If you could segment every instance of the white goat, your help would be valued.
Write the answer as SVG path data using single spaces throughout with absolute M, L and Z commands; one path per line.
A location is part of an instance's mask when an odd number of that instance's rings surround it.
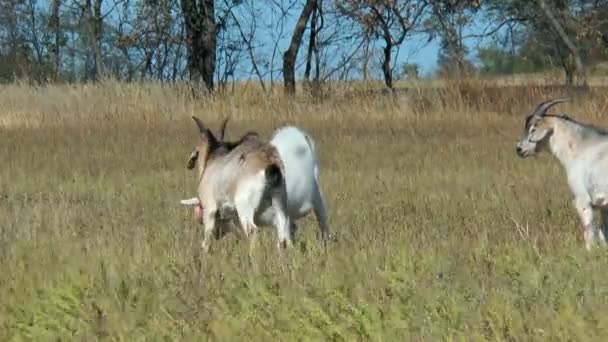
M 329 230 L 327 210 L 324 198 L 320 188 L 318 159 L 316 154 L 314 142 L 310 136 L 295 126 L 286 126 L 275 131 L 270 142 L 278 151 L 284 167 L 287 196 L 287 209 L 290 219 L 292 239 L 297 229 L 295 221 L 314 211 L 320 230 L 322 242 L 325 246 L 329 238 Z M 192 198 L 180 201 L 184 205 L 195 207 L 195 217 L 200 223 L 201 219 L 202 208 L 197 198 Z M 252 131 L 235 143 L 225 143 L 228 149 L 233 148 L 249 137 L 256 136 Z M 223 140 L 227 119 L 223 124 L 219 137 Z
M 269 144 L 263 142 L 255 136 L 246 136 L 237 144 L 230 146 L 217 140 L 211 131 L 197 118 L 193 117 L 200 131 L 201 142 L 190 156 L 188 167 L 192 168 L 198 160 L 199 172 L 198 204 L 202 209 L 202 219 L 204 226 L 203 250 L 208 251 L 211 234 L 215 233 L 216 239 L 222 235 L 216 228 L 227 228 L 226 221 L 235 219 L 225 219 L 226 213 L 236 213 L 242 233 L 248 238 L 253 247 L 258 226 L 273 225 L 277 230 L 279 245 L 285 247 L 291 245 L 290 222 L 286 209 L 287 208 L 283 166 L 277 150 Z M 216 227 L 217 219 L 222 227 Z M 188 200 L 182 203 L 188 204 Z
M 316 154 L 314 142 L 310 136 L 301 130 L 293 126 L 286 126 L 275 131 L 270 142 L 278 151 L 284 165 L 287 196 L 287 206 L 291 221 L 293 235 L 296 231 L 295 220 L 305 216 L 313 210 L 319 226 L 323 245 L 327 243 L 329 236 L 328 216 L 325 201 L 320 188 L 318 158 Z
M 601 245 L 606 246 L 606 235 L 608 231 L 608 131 L 578 122 L 564 115 L 545 114 L 547 110 L 553 105 L 569 100 L 562 98 L 544 102 L 539 105 L 534 112 L 527 117 L 523 135 L 516 148 L 517 154 L 522 158 L 534 155 L 547 147 L 559 161 L 566 171 L 569 186 L 574 196 L 574 205 L 578 213 L 584 232 L 585 246 L 589 251 L 594 244 L 596 231 Z M 601 214 L 602 230 L 597 230 L 593 223 L 593 209 L 599 209 Z

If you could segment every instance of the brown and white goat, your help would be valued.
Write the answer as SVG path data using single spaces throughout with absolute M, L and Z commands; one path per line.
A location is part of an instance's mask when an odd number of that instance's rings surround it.
M 208 250 L 212 233 L 218 238 L 222 235 L 218 228 L 228 229 L 227 221 L 233 221 L 240 229 L 241 235 L 249 239 L 252 246 L 259 226 L 274 226 L 278 235 L 278 245 L 285 247 L 291 245 L 290 221 L 286 211 L 286 195 L 283 166 L 276 148 L 261 140 L 256 134 L 249 133 L 235 143 L 226 143 L 217 139 L 211 131 L 197 118 L 193 117 L 199 129 L 200 142 L 188 160 L 188 167 L 192 169 L 198 161 L 199 179 L 198 193 L 204 226 L 203 251 Z

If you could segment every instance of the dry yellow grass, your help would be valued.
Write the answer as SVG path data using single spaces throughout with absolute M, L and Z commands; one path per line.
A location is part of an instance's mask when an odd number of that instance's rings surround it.
M 448 84 L 444 89 L 413 88 L 400 97 L 339 92 L 317 101 L 302 97 L 290 102 L 277 95 L 265 97 L 248 88 L 233 96 L 192 99 L 186 87 L 155 84 L 123 84 L 111 82 L 90 86 L 53 86 L 33 88 L 26 85 L 10 85 L 0 91 L 0 340 L 202 340 L 453 340 L 597 340 L 606 335 L 608 302 L 608 254 L 601 250 L 585 253 L 562 170 L 547 156 L 533 160 L 518 160 L 513 150 L 526 114 L 539 100 L 563 94 L 564 89 L 541 87 L 498 87 L 486 81 Z M 197 131 L 190 118 L 194 113 L 216 127 L 224 116 L 231 115 L 230 138 L 252 128 L 267 136 L 281 124 L 293 123 L 309 131 L 317 141 L 322 167 L 322 185 L 328 198 L 331 228 L 338 238 L 326 255 L 318 248 L 314 219 L 305 220 L 296 247 L 282 260 L 277 259 L 272 230 L 264 231 L 257 253 L 258 269 L 249 269 L 248 249 L 230 236 L 212 246 L 211 255 L 199 256 L 200 229 L 177 201 L 193 194 L 195 178 L 184 168 Z M 608 92 L 594 87 L 589 94 L 574 96 L 574 102 L 559 107 L 574 117 L 608 127 Z

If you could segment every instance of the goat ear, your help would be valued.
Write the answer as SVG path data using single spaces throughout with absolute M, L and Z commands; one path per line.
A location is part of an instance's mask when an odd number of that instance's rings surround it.
M 196 150 L 192 152 L 188 160 L 187 164 L 187 168 L 189 169 L 193 169 L 198 159 L 199 152 L 200 151 Z
M 209 143 L 210 148 L 212 149 L 216 148 L 218 144 L 218 140 L 217 139 L 213 134 L 204 124 L 201 120 L 194 116 L 192 116 L 192 118 L 198 126 L 201 138 L 203 140 Z

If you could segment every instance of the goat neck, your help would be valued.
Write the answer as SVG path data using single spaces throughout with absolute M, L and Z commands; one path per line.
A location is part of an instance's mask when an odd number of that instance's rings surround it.
M 553 132 L 549 140 L 549 148 L 553 155 L 557 158 L 564 168 L 568 169 L 572 162 L 576 159 L 583 147 L 584 140 L 583 131 L 587 129 L 574 122 L 557 117 L 547 118 L 552 122 Z

